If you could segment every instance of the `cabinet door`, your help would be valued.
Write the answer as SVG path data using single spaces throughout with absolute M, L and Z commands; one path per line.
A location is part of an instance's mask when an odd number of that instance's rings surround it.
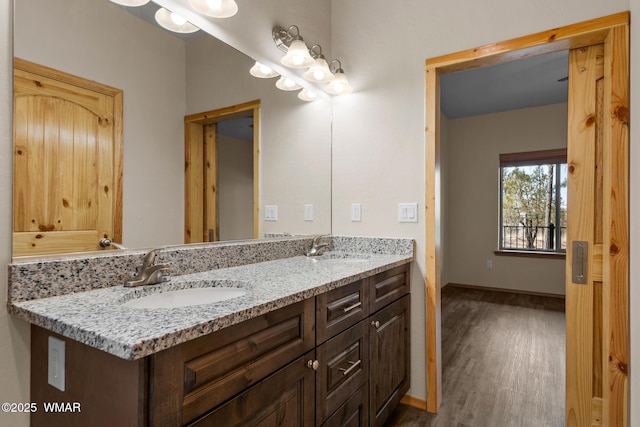
M 410 382 L 410 303 L 410 295 L 406 295 L 385 308 L 370 316 L 370 353 L 371 357 L 370 376 L 370 421 L 372 426 L 382 426 L 402 397 L 408 390 Z
M 323 427 L 368 427 L 369 423 L 368 422 L 369 411 L 368 406 L 368 382 L 362 388 L 355 392 L 353 396 L 341 407 L 321 426 Z
M 257 426 L 264 427 L 295 427 L 312 426 L 314 422 L 314 385 L 315 371 L 307 366 L 308 360 L 313 360 L 313 352 L 311 352 L 293 362 L 200 419 L 188 425 L 191 426 L 204 427 L 208 426 L 215 427 Z
M 317 357 L 319 364 L 316 380 L 316 412 L 317 426 L 322 423 L 341 406 L 366 382 L 369 372 L 368 322 L 362 321 L 321 345 L 317 349 Z
M 320 295 L 316 296 L 316 342 L 318 345 L 362 320 L 368 316 L 368 291 L 367 280 L 359 280 L 348 285 L 340 287 Z

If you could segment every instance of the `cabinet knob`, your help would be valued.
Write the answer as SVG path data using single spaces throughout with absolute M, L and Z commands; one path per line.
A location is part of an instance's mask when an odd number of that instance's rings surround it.
M 307 362 L 307 366 L 315 371 L 317 371 L 319 367 L 319 361 L 317 360 L 310 360 Z
M 372 321 L 371 324 L 373 326 L 376 328 L 378 328 L 380 326 L 380 322 L 378 321 Z

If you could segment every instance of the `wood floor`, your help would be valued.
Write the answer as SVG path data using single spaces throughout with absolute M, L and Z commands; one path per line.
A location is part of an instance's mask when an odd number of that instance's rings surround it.
M 564 299 L 446 286 L 442 291 L 442 332 L 443 396 L 441 408 L 437 415 L 400 405 L 386 425 L 391 426 L 497 427 L 556 427 L 565 425 L 565 328 Z

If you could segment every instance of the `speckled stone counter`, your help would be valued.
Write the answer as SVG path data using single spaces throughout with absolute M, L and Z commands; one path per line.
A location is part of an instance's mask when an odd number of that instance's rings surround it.
M 78 289 L 78 280 L 68 280 L 67 275 L 74 275 L 74 268 L 84 268 L 87 258 L 72 257 L 64 260 L 52 260 L 48 267 L 41 266 L 42 261 L 22 262 L 11 265 L 9 295 L 21 295 L 8 301 L 9 312 L 22 319 L 62 335 L 128 360 L 137 359 L 319 294 L 354 281 L 412 261 L 414 256 L 413 241 L 409 239 L 382 239 L 333 236 L 329 238 L 332 251 L 319 257 L 288 256 L 267 260 L 268 255 L 256 256 L 256 242 L 210 245 L 199 245 L 200 251 L 192 252 L 193 258 L 203 257 L 209 259 L 205 264 L 216 267 L 204 269 L 201 262 L 192 259 L 185 263 L 193 270 L 186 272 L 183 250 L 194 250 L 194 246 L 172 248 L 160 262 L 172 262 L 172 271 L 179 270 L 184 274 L 174 276 L 170 282 L 158 285 L 130 288 L 105 284 L 105 280 L 86 283 Z M 127 301 L 149 294 L 184 288 L 209 286 L 234 286 L 246 291 L 245 295 L 217 303 L 176 308 L 156 308 L 152 309 L 132 308 L 122 305 Z M 311 239 L 294 238 L 274 241 L 260 241 L 261 245 L 276 245 L 285 254 L 300 254 Z M 54 289 L 57 296 L 33 297 L 41 294 L 11 288 L 26 284 L 29 276 L 36 277 L 38 285 L 47 284 Z M 210 256 L 214 247 L 223 252 L 233 250 L 237 255 L 233 260 Z M 133 254 L 137 261 L 140 254 Z

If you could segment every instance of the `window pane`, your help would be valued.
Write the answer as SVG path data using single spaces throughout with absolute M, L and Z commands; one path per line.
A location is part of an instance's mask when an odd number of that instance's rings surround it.
M 532 166 L 502 167 L 502 188 L 501 203 L 502 209 L 501 248 L 506 249 L 532 250 L 539 251 L 559 251 L 566 247 L 566 164 L 544 164 Z M 557 190 L 560 183 L 560 191 Z

